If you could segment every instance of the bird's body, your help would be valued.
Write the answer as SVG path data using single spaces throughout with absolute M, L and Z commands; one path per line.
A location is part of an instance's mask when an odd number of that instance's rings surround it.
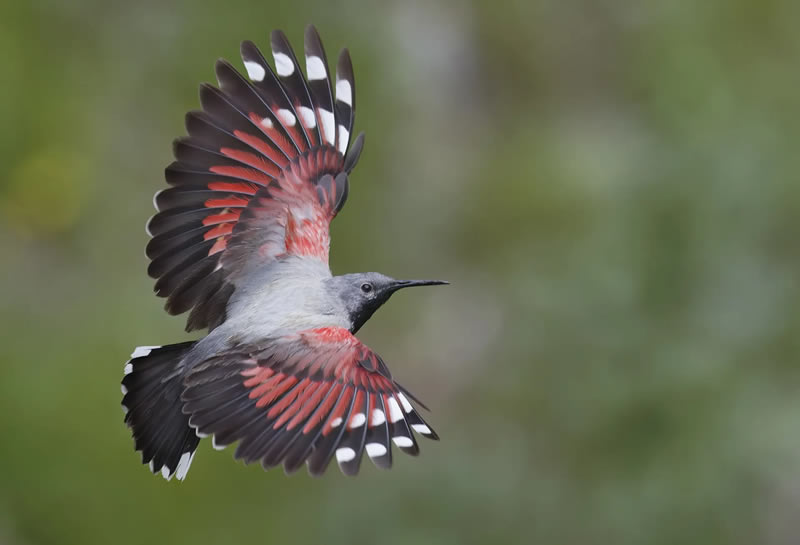
M 329 224 L 345 203 L 349 189 L 348 175 L 358 160 L 363 144 L 363 134 L 351 143 L 355 90 L 349 55 L 345 49 L 338 58 L 335 86 L 331 81 L 324 50 L 314 27 L 308 27 L 305 38 L 306 78 L 283 34 L 276 30 L 271 37 L 276 75 L 252 42 L 241 44 L 248 81 L 222 60 L 216 65 L 220 88 L 201 86 L 202 112 L 189 112 L 186 124 L 190 136 L 175 141 L 176 161 L 165 170 L 169 187 L 154 198 L 158 212 L 148 223 L 150 275 L 157 279 L 156 292 L 167 299 L 166 309 L 173 314 L 190 311 L 186 330 L 209 328 L 209 333 L 198 341 L 137 349 L 125 367 L 123 408 L 144 462 L 167 478 L 185 478 L 200 439 L 209 435 L 218 449 L 238 441 L 235 456 L 247 462 L 259 461 L 266 469 L 281 464 L 290 473 L 306 462 L 312 474 L 322 474 L 334 455 L 345 474 L 357 474 L 363 451 L 380 467 L 391 467 L 391 443 L 410 455 L 419 452 L 412 430 L 435 440 L 436 435 L 412 406 L 413 396 L 395 382 L 382 359 L 353 335 L 394 292 L 405 287 L 444 283 L 436 281 L 399 281 L 376 272 L 333 276 L 328 265 Z
M 350 325 L 344 305 L 335 294 L 325 289 L 327 280 L 332 278 L 331 271 L 318 260 L 299 257 L 293 257 L 273 264 L 258 272 L 248 282 L 237 288 L 228 303 L 226 320 L 195 344 L 190 352 L 185 355 L 182 367 L 185 373 L 196 364 L 241 344 L 255 344 L 264 339 L 279 337 L 295 331 L 326 327 L 338 327 L 349 329 Z
M 253 278 L 236 290 L 228 304 L 228 317 L 222 326 L 232 334 L 251 339 L 272 335 L 276 333 L 328 326 L 350 328 L 344 304 L 338 296 L 327 288 L 332 275 L 328 267 L 319 260 L 303 257 L 293 257 L 276 263 L 256 273 Z

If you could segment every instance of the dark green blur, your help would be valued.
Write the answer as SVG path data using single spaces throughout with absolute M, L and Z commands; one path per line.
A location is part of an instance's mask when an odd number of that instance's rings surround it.
M 791 545 L 800 533 L 800 5 L 796 0 L 559 1 L 391 2 L 321 1 L 119 2 L 4 1 L 0 16 L 0 545 L 116 544 L 438 544 Z M 379 471 L 366 459 L 359 478 L 345 478 L 333 466 L 323 479 L 243 466 L 203 442 L 185 483 L 166 482 L 141 465 L 119 407 L 122 366 L 135 346 L 185 341 L 184 317 L 167 317 L 145 273 L 145 224 L 186 111 L 198 108 L 197 86 L 214 79 L 213 62 L 223 56 L 239 66 L 238 43 L 249 38 L 267 50 L 271 28 L 283 28 L 298 50 L 306 23 L 315 22 L 332 59 L 342 45 L 351 49 L 357 81 L 357 129 L 367 131 L 365 151 L 351 178 L 350 200 L 333 225 L 332 267 L 336 273 L 375 270 L 400 278 L 443 278 L 452 285 L 399 292 L 366 326 L 360 336 L 385 358 L 396 378 L 432 408 L 428 418 L 443 440 L 423 443 L 418 460 L 397 453 L 392 471 Z

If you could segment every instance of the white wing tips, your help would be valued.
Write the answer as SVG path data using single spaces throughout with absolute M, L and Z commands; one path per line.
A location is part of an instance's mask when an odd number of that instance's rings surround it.
M 411 426 L 414 431 L 423 435 L 429 436 L 432 435 L 432 430 L 425 424 L 412 424 Z
M 160 474 L 165 480 L 169 481 L 174 477 L 179 481 L 183 481 L 185 478 L 191 466 L 196 450 L 194 451 L 188 451 L 183 453 L 180 458 L 175 469 L 170 468 L 167 464 L 162 465 L 160 469 L 156 469 L 155 466 L 154 460 L 150 460 L 148 465 L 152 474 Z
M 299 113 L 302 120 L 303 124 L 306 128 L 312 129 L 316 127 L 316 118 L 313 111 L 309 108 L 301 105 L 298 109 L 298 113 Z
M 404 412 L 406 421 L 410 426 L 413 431 L 430 439 L 439 440 L 438 436 L 427 423 L 423 421 L 416 409 L 412 405 L 407 398 L 402 392 L 398 392 L 397 395 Z
M 335 106 L 338 129 L 338 150 L 344 155 L 346 154 L 350 143 L 350 139 L 353 129 L 355 109 L 355 85 L 352 64 L 348 50 L 345 48 L 340 52 L 336 67 L 335 84 Z
M 308 79 L 312 81 L 317 80 L 324 80 L 328 78 L 327 70 L 323 61 L 319 56 L 313 55 L 306 55 L 306 70 Z
M 335 123 L 335 118 L 333 113 L 322 108 L 316 108 L 322 121 L 322 127 L 325 140 L 331 145 L 335 144 L 336 135 L 334 127 Z
M 387 397 L 386 402 L 389 430 L 391 441 L 394 445 L 407 454 L 414 456 L 419 455 L 419 447 L 415 439 L 414 432 L 429 439 L 438 440 L 436 433 L 427 425 L 403 392 L 397 392 L 393 395 Z
M 389 405 L 389 409 L 390 419 L 391 423 L 395 423 L 403 419 L 403 415 L 399 405 L 397 401 L 394 397 L 389 397 L 388 401 Z
M 397 392 L 397 398 L 399 399 L 403 409 L 406 413 L 410 413 L 413 411 L 413 407 L 406 397 L 402 392 Z
M 405 453 L 414 456 L 419 455 L 419 447 L 415 438 L 415 433 L 433 440 L 438 439 L 435 433 L 419 414 L 408 398 L 413 397 L 400 391 L 378 394 L 373 398 L 367 397 L 362 406 L 353 409 L 354 413 L 346 420 L 348 424 L 346 432 L 335 451 L 336 460 L 343 473 L 347 475 L 355 475 L 358 471 L 359 460 L 364 452 L 376 467 L 388 470 L 392 465 L 392 444 Z
M 130 355 L 131 359 L 142 357 L 149 355 L 152 351 L 156 349 L 161 348 L 161 346 L 140 346 L 135 348 L 134 352 Z
M 305 30 L 304 44 L 305 76 L 300 68 L 297 58 L 283 31 L 276 30 L 271 33 L 270 42 L 274 71 L 251 41 L 242 42 L 241 55 L 249 79 L 257 85 L 267 84 L 265 80 L 277 77 L 278 89 L 289 96 L 294 109 L 291 116 L 284 114 L 281 122 L 288 127 L 300 125 L 309 131 L 310 143 L 335 147 L 343 156 L 347 155 L 353 133 L 355 102 L 355 86 L 352 64 L 348 50 L 342 48 L 337 61 L 335 74 L 329 69 L 324 48 L 316 28 L 310 25 Z M 349 161 L 349 167 L 354 166 L 354 161 Z
M 384 424 L 386 420 L 385 414 L 383 410 L 375 408 L 372 413 L 372 418 L 370 424 L 372 426 L 376 426 Z
M 356 457 L 356 452 L 354 449 L 347 447 L 341 447 L 336 450 L 336 459 L 339 464 L 352 461 Z
M 247 72 L 248 76 L 252 81 L 257 82 L 263 81 L 266 75 L 266 70 L 264 66 L 254 60 L 245 60 L 244 65 Z
M 176 478 L 181 481 L 184 480 L 193 460 L 196 450 L 192 452 L 187 452 L 183 453 L 176 469 Z
M 278 75 L 284 77 L 292 75 L 294 72 L 294 63 L 291 58 L 285 53 L 272 51 L 275 64 L 275 68 Z
M 368 443 L 365 445 L 365 449 L 369 457 L 372 459 L 378 458 L 384 456 L 388 453 L 388 449 L 384 444 L 375 442 L 377 443 Z
M 350 422 L 350 428 L 357 428 L 363 425 L 366 421 L 366 414 L 359 412 L 353 416 Z
M 293 113 L 289 109 L 282 108 L 278 110 L 276 115 L 283 125 L 288 127 L 292 127 L 296 125 L 296 118 Z
M 413 439 L 409 437 L 402 435 L 398 435 L 391 438 L 395 445 L 401 448 L 408 448 L 413 447 L 414 443 Z
M 352 107 L 353 102 L 352 93 L 352 87 L 349 81 L 345 79 L 337 79 L 336 84 L 336 100 L 340 101 L 348 106 Z

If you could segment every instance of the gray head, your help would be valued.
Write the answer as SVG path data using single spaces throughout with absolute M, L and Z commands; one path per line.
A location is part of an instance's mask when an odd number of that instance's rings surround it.
M 431 280 L 398 280 L 373 271 L 365 273 L 355 273 L 337 276 L 329 280 L 331 286 L 341 298 L 349 315 L 352 324 L 351 329 L 353 333 L 357 332 L 379 307 L 385 303 L 393 293 L 400 289 L 408 287 L 449 284 L 445 281 Z

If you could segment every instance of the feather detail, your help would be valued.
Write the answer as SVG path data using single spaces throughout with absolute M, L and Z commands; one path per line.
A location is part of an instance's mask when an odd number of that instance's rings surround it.
M 316 30 L 310 26 L 305 35 L 306 76 L 302 74 L 296 57 L 283 32 L 275 31 L 271 37 L 274 70 L 254 44 L 246 41 L 240 46 L 247 78 L 223 59 L 214 66 L 219 87 L 204 83 L 200 89 L 201 110 L 186 115 L 187 137 L 178 138 L 173 145 L 175 161 L 164 170 L 168 187 L 153 198 L 158 213 L 147 223 L 151 239 L 146 252 L 151 261 L 148 272 L 156 280 L 156 294 L 167 298 L 166 308 L 172 315 L 191 310 L 186 330 L 216 326 L 224 320 L 225 304 L 244 269 L 288 256 L 310 256 L 327 264 L 330 244 L 329 224 L 347 200 L 348 176 L 358 157 L 364 139 L 357 139 L 349 151 L 354 118 L 354 83 L 349 55 L 345 50 L 339 56 L 335 85 L 331 80 L 325 52 Z
M 266 469 L 282 464 L 287 472 L 296 471 L 305 461 L 313 475 L 322 474 L 334 456 L 343 474 L 354 475 L 358 473 L 364 452 L 381 468 L 390 468 L 392 443 L 403 451 L 416 456 L 419 450 L 413 432 L 434 439 L 438 438 L 405 395 L 380 357 L 343 328 L 331 327 L 308 330 L 246 346 L 240 346 L 195 366 L 185 380 L 184 411 L 190 414 L 190 424 L 202 435 L 213 435 L 215 445 L 222 447 L 240 440 L 234 456 L 248 463 L 259 461 Z

